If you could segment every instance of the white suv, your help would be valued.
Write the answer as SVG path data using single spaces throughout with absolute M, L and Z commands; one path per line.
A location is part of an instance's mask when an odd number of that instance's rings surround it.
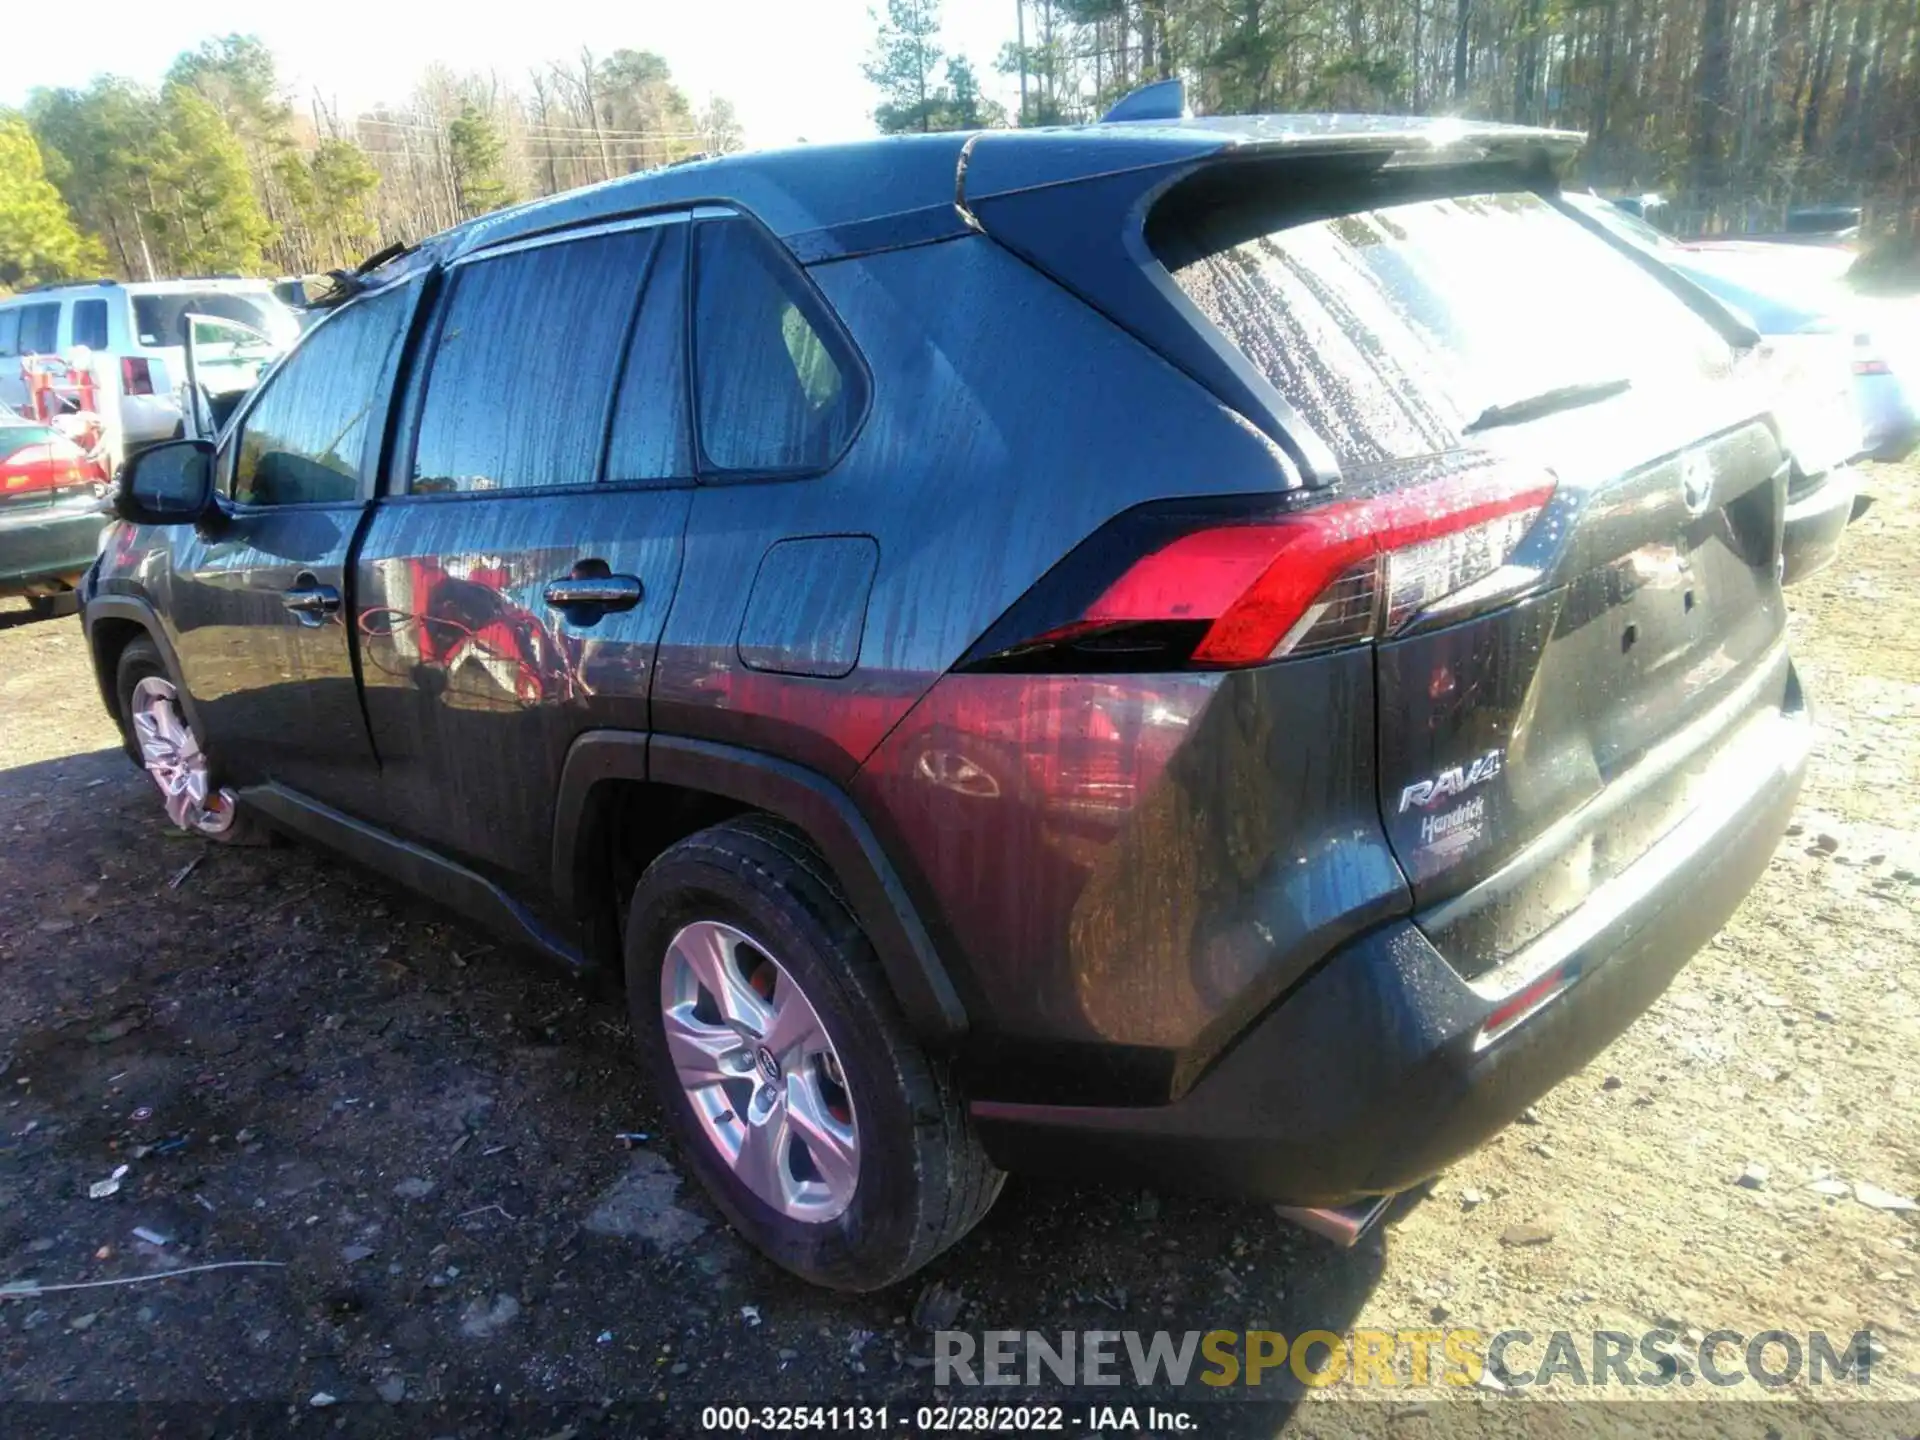
M 68 355 L 81 348 L 118 360 L 121 432 L 124 444 L 141 445 L 175 436 L 181 425 L 185 366 L 180 317 L 190 313 L 238 322 L 267 336 L 276 350 L 286 348 L 299 335 L 299 322 L 266 281 L 238 279 L 185 279 L 153 282 L 99 282 L 45 287 L 0 300 L 0 403 L 25 412 L 28 408 L 27 386 L 20 362 L 25 356 Z

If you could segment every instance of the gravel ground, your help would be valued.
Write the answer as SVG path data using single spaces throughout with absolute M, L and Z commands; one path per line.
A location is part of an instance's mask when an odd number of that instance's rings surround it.
M 92 686 L 78 622 L 0 614 L 0 1278 L 69 1285 L 234 1260 L 277 1265 L 0 1299 L 0 1398 L 258 1404 L 270 1428 L 310 1419 L 316 1397 L 335 1397 L 337 1419 L 438 1433 L 695 1433 L 702 1403 L 891 1402 L 894 1427 L 932 1397 L 928 1321 L 945 1308 L 963 1329 L 1526 1329 L 1541 1338 L 1513 1362 L 1535 1366 L 1550 1331 L 1646 1330 L 1875 1334 L 1871 1389 L 1789 1387 L 1766 1405 L 1640 1404 L 1634 1431 L 1920 1433 L 1920 1413 L 1856 1403 L 1920 1400 L 1920 1214 L 1884 1205 L 1920 1191 L 1915 1055 L 1920 1055 L 1920 821 L 1920 642 L 1920 467 L 1871 470 L 1875 507 L 1854 526 L 1847 558 L 1794 594 L 1795 649 L 1819 713 L 1818 754 L 1791 834 L 1741 911 L 1629 1034 L 1352 1252 L 1335 1252 L 1256 1206 L 1016 1182 L 973 1238 L 899 1291 L 854 1299 L 812 1292 L 746 1251 L 688 1183 L 637 1076 L 621 1008 L 335 859 L 299 849 L 225 850 L 170 833 L 146 781 L 126 763 Z M 1603 1432 L 1629 1422 L 1595 1405 L 1542 1405 L 1483 1386 L 1324 1406 L 1342 1387 L 1264 1405 L 1219 1403 L 1214 1393 L 1104 1391 L 1100 1402 L 1193 1410 L 1199 1434 Z M 1039 1389 L 1013 1399 L 1066 1401 L 1068 1434 L 1096 1429 L 1082 1392 Z M 1689 1381 L 1656 1394 L 1698 1402 Z

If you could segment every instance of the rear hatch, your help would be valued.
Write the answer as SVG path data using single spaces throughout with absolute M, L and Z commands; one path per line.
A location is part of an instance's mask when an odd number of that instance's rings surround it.
M 1429 938 L 1468 977 L 1492 971 L 1623 874 L 1693 809 L 1738 786 L 1790 694 L 1778 569 L 1785 490 L 1784 460 L 1747 357 L 1631 260 L 1525 188 L 1448 190 L 1445 177 L 1426 170 L 1398 192 L 1385 172 L 1350 188 L 1366 205 L 1332 202 L 1325 186 L 1212 186 L 1203 211 L 1156 213 L 1147 236 L 1183 296 L 1331 452 L 1338 472 L 1332 504 L 1403 492 L 1416 508 L 1459 493 L 1515 497 L 1487 524 L 1385 546 L 1359 600 L 1373 615 L 1347 632 L 1374 637 L 1381 817 Z M 1356 590 L 1324 593 L 1336 611 Z

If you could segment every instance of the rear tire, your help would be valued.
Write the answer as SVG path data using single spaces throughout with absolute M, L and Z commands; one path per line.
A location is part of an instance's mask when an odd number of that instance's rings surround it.
M 671 847 L 646 870 L 633 894 L 624 950 L 632 1030 L 687 1163 L 741 1235 L 778 1265 L 816 1284 L 847 1291 L 872 1291 L 906 1278 L 966 1234 L 989 1209 L 1005 1178 L 985 1156 L 947 1067 L 908 1035 L 874 951 L 838 891 L 824 860 L 804 837 L 778 821 L 753 816 L 716 825 Z M 792 1101 L 799 1146 L 781 1166 L 770 1198 L 764 1170 L 725 1151 L 725 1133 L 744 1128 L 770 1097 L 807 1094 L 799 1070 L 764 1058 L 783 1028 L 736 1026 L 747 1039 L 724 1083 L 691 1088 L 669 1047 L 666 991 L 684 998 L 674 1011 L 676 1043 L 684 1058 L 695 990 L 707 1035 L 729 1039 L 708 986 L 689 987 L 685 936 L 722 937 L 715 952 L 736 962 L 733 977 L 771 1006 L 801 997 L 826 1034 L 824 1065 L 839 1083 L 825 1087 L 844 1104 L 855 1153 L 849 1197 L 833 1194 L 834 1164 L 815 1169 L 799 1097 Z M 793 1181 L 804 1170 L 819 1179 Z
M 136 713 L 151 702 L 143 698 L 143 683 L 173 696 L 174 722 L 181 734 L 190 737 L 192 753 L 200 754 L 201 737 L 193 731 L 159 651 L 151 640 L 144 637 L 131 640 L 120 654 L 116 669 L 116 694 L 122 728 L 130 755 L 151 777 L 168 803 L 168 784 L 161 776 L 166 767 L 144 748 Z M 270 844 L 271 834 L 260 820 L 239 807 L 228 791 L 215 789 L 211 780 L 204 781 L 208 802 L 184 820 L 174 813 L 176 805 L 169 803 L 169 817 L 187 831 L 228 846 L 249 846 Z

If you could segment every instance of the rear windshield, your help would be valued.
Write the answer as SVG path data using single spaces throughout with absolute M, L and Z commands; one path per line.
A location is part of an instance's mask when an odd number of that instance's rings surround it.
M 1651 386 L 1718 372 L 1729 363 L 1729 347 L 1717 333 L 1628 258 L 1532 193 L 1502 193 L 1420 200 L 1286 226 L 1247 240 L 1244 219 L 1230 244 L 1209 244 L 1206 234 L 1180 233 L 1180 255 L 1202 255 L 1171 270 L 1181 289 L 1349 466 L 1414 456 L 1456 447 L 1477 418 L 1566 387 Z
M 208 315 L 241 322 L 275 338 L 281 315 L 278 307 L 264 297 L 241 294 L 227 291 L 138 294 L 133 297 L 135 324 L 140 345 L 151 347 L 173 347 L 185 343 L 180 317 L 188 313 Z

